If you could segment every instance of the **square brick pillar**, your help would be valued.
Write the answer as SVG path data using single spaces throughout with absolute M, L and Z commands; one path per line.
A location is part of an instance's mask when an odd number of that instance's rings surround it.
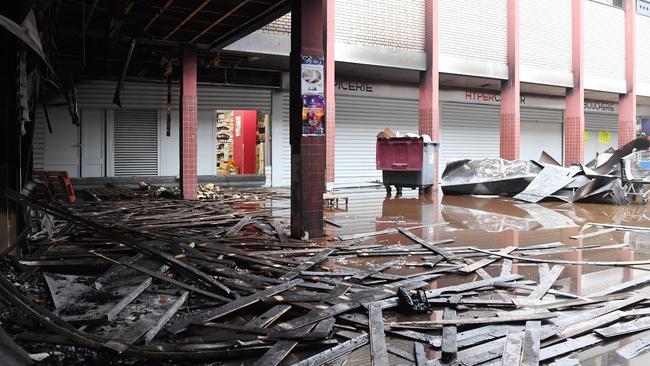
M 507 42 L 508 80 L 502 81 L 501 88 L 500 134 L 500 158 L 511 160 L 519 159 L 520 149 L 520 86 L 519 63 L 519 4 L 518 0 L 507 0 Z
M 197 200 L 197 94 L 197 68 L 196 53 L 195 48 L 183 48 L 182 61 L 182 73 L 180 105 L 180 184 L 183 199 Z
M 325 135 L 313 136 L 302 136 L 302 114 L 301 63 L 302 56 L 324 57 L 324 38 L 326 0 L 292 0 L 292 21 L 290 67 L 290 132 L 291 154 L 291 237 L 296 238 L 308 237 L 313 238 L 319 238 L 323 236 L 323 195 L 325 191 L 326 177 L 326 139 Z M 326 132 L 330 127 L 325 125 Z
M 419 89 L 419 134 L 425 134 L 430 136 L 433 142 L 439 143 L 440 138 L 439 115 L 439 75 L 438 52 L 438 0 L 425 0 L 425 40 L 426 62 L 426 70 L 420 72 Z M 439 176 L 438 167 L 438 151 L 436 151 L 435 158 L 436 169 L 435 180 L 437 186 Z
M 636 38 L 636 1 L 624 1 L 625 21 L 625 73 L 627 93 L 619 95 L 619 116 L 618 139 L 619 148 L 632 140 L 636 137 L 636 61 L 635 37 Z
M 327 127 L 326 134 L 326 180 L 328 189 L 332 189 L 335 181 L 335 51 L 335 22 L 335 0 L 325 0 L 326 6 L 325 12 L 326 22 L 324 31 L 325 35 L 325 83 L 326 115 Z
M 584 105 L 584 19 L 583 0 L 572 0 L 572 56 L 573 88 L 567 89 L 565 101 L 564 142 L 564 165 L 569 166 L 573 163 L 584 163 L 584 132 L 585 128 Z

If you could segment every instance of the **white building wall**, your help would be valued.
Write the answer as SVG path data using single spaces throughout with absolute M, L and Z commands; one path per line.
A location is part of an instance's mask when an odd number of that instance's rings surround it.
M 624 10 L 588 0 L 584 0 L 584 55 L 585 89 L 607 91 L 621 93 L 626 92 L 625 75 L 625 33 Z
M 424 30 L 424 0 L 335 0 L 335 34 L 337 42 L 348 44 L 420 51 L 424 50 L 425 37 Z
M 479 0 L 439 0 L 439 38 L 440 68 L 441 72 L 503 78 L 507 76 L 507 0 L 493 0 L 489 1 Z
M 572 6 L 571 1 L 565 0 L 520 0 L 520 42 L 521 82 L 541 82 L 546 84 L 550 81 L 572 87 Z
M 637 15 L 636 24 L 637 27 L 636 32 L 637 37 L 636 40 L 637 84 L 637 92 L 639 95 L 650 96 L 650 17 L 641 15 Z

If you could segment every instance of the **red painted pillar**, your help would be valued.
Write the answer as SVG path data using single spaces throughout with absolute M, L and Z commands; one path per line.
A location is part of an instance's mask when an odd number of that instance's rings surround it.
M 573 88 L 567 88 L 565 101 L 566 105 L 564 128 L 564 149 L 565 153 L 564 162 L 564 166 L 569 166 L 573 163 L 580 163 L 584 162 L 584 132 L 585 126 L 584 105 L 584 11 L 583 0 L 572 0 L 572 58 Z
M 425 0 L 425 40 L 426 62 L 426 70 L 420 72 L 419 89 L 419 134 L 425 134 L 430 136 L 433 142 L 439 142 L 440 137 L 439 116 L 439 75 L 438 52 L 438 0 Z M 438 178 L 438 155 L 436 151 L 435 162 L 436 160 L 436 175 L 435 173 L 436 185 Z
M 514 160 L 519 158 L 520 150 L 520 85 L 519 62 L 519 0 L 507 0 L 507 44 L 508 80 L 502 81 L 501 88 L 500 136 L 500 157 L 504 159 Z
M 197 72 L 196 49 L 188 47 L 183 49 L 182 62 L 182 73 L 180 109 L 180 182 L 182 198 L 193 200 L 197 199 Z
M 326 131 L 326 174 L 328 189 L 332 188 L 335 181 L 335 50 L 335 0 L 325 0 L 326 6 L 325 12 L 326 20 L 324 32 L 325 36 L 325 94 L 327 130 Z
M 624 1 L 625 19 L 625 74 L 627 90 L 626 94 L 619 95 L 619 117 L 618 140 L 618 147 L 622 146 L 634 139 L 636 135 L 636 70 L 635 72 L 636 62 L 635 37 L 636 37 L 636 1 Z
M 290 70 L 290 127 L 291 161 L 291 234 L 293 238 L 305 237 L 314 238 L 323 237 L 323 196 L 326 178 L 325 170 L 326 166 L 326 138 L 324 134 L 307 132 L 303 132 L 303 98 L 303 93 L 309 92 L 302 89 L 302 69 L 303 57 L 307 57 L 313 60 L 324 60 L 324 33 L 326 0 L 292 0 L 292 20 Z

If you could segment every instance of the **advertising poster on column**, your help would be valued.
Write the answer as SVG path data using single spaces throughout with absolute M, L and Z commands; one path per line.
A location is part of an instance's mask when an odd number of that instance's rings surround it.
M 324 59 L 321 57 L 312 57 L 302 56 L 301 77 L 302 113 L 302 136 L 325 136 L 325 111 L 324 88 Z

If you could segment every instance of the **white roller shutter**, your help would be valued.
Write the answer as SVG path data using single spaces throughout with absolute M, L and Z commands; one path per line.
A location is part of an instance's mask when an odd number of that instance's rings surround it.
M 520 148 L 520 159 L 538 160 L 542 151 L 545 151 L 562 164 L 563 154 L 563 111 L 559 110 L 535 108 L 521 108 L 521 122 L 520 129 L 521 133 Z
M 589 113 L 585 112 L 585 144 L 584 153 L 585 162 L 589 162 L 595 157 L 597 153 L 601 153 L 611 147 L 616 149 L 618 144 L 618 138 L 617 134 L 618 130 L 618 115 L 610 113 Z M 601 131 L 605 132 L 609 132 L 609 142 L 603 135 L 601 139 Z
M 418 100 L 340 95 L 336 97 L 336 125 L 335 186 L 360 186 L 381 180 L 381 171 L 376 170 L 376 134 L 382 129 L 387 127 L 402 134 L 418 132 L 418 112 L 419 104 Z
M 500 111 L 499 106 L 491 105 L 479 105 L 455 103 L 442 103 L 440 113 L 441 134 L 440 139 L 440 164 L 442 173 L 447 162 L 462 159 L 498 158 L 500 153 L 499 119 Z
M 114 176 L 135 176 L 158 175 L 158 116 L 156 110 L 115 109 L 114 114 L 114 138 L 113 142 L 114 160 Z
M 279 108 L 279 113 L 280 119 L 272 119 L 272 149 L 277 153 L 273 153 L 272 168 L 272 175 L 273 186 L 289 186 L 291 179 L 291 154 L 289 132 L 290 121 L 289 114 L 289 91 L 281 93 L 281 108 Z M 274 112 L 274 116 L 278 116 L 278 107 Z

